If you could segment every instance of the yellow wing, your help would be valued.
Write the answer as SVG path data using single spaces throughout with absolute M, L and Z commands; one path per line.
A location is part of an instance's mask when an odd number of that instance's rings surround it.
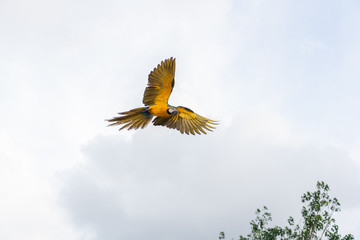
M 143 99 L 143 103 L 147 106 L 158 104 L 167 104 L 170 95 L 174 86 L 175 68 L 175 58 L 171 58 L 163 61 L 149 74 L 148 81 L 148 85 L 145 90 Z
M 176 115 L 167 118 L 165 117 L 156 117 L 153 121 L 154 126 L 159 125 L 165 126 L 169 128 L 176 129 L 183 133 L 195 135 L 195 133 L 200 134 L 206 134 L 205 130 L 211 131 L 216 128 L 212 125 L 218 125 L 217 121 L 211 120 L 201 116 L 195 113 L 191 110 L 185 107 L 177 106 L 178 112 Z

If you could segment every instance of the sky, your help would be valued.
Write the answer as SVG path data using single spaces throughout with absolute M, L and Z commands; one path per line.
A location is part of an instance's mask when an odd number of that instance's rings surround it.
M 0 8 L 0 239 L 56 240 L 145 239 L 171 240 L 217 239 L 220 231 L 225 231 L 228 240 L 250 232 L 250 222 L 255 216 L 256 209 L 266 205 L 273 216 L 273 224 L 285 226 L 290 215 L 300 224 L 301 195 L 307 191 L 315 191 L 316 181 L 324 181 L 330 185 L 330 195 L 339 199 L 342 211 L 334 215 L 342 234 L 351 233 L 360 240 L 360 70 L 358 66 L 360 61 L 360 3 L 354 0 L 334 1 L 255 0 L 251 1 L 186 0 L 182 1 L 148 0 L 122 1 L 44 1 L 1 0 Z M 206 135 L 190 136 L 159 126 L 133 131 L 120 131 L 115 127 L 108 127 L 104 120 L 114 117 L 119 112 L 142 106 L 142 99 L 149 72 L 163 60 L 176 56 L 176 84 L 168 103 L 188 107 L 203 116 L 221 121 L 216 130 Z

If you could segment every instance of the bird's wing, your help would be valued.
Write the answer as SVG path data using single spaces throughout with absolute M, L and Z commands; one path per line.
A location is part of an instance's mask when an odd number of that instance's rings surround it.
M 160 125 L 165 126 L 169 128 L 176 129 L 183 133 L 189 134 L 190 133 L 193 135 L 198 134 L 202 134 L 200 133 L 206 134 L 206 130 L 211 131 L 216 128 L 212 125 L 218 125 L 217 121 L 211 120 L 207 118 L 201 116 L 195 113 L 191 110 L 185 107 L 178 106 L 178 113 L 175 115 L 167 118 L 163 117 L 156 117 L 153 121 L 153 125 Z
M 170 95 L 174 86 L 175 80 L 174 82 L 175 72 L 175 58 L 171 58 L 163 61 L 149 74 L 148 81 L 148 85 L 145 90 L 143 99 L 143 103 L 147 106 L 158 104 L 167 104 Z

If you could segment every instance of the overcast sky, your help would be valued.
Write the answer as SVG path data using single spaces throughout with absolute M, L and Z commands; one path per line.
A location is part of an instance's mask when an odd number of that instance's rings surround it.
M 357 0 L 334 1 L 316 0 L 297 1 L 277 0 L 230 1 L 200 0 L 167 1 L 163 0 L 109 1 L 55 1 L 1 0 L 0 8 L 0 239 L 106 240 L 125 239 L 137 240 L 144 239 L 174 240 L 217 239 L 219 231 L 225 231 L 228 239 L 248 233 L 256 209 L 266 205 L 272 213 L 274 224 L 284 226 L 288 217 L 293 216 L 299 221 L 302 193 L 315 190 L 316 181 L 322 180 L 330 185 L 332 197 L 337 197 L 343 210 L 335 215 L 342 234 L 351 233 L 360 239 L 360 7 Z M 169 103 L 173 105 L 183 105 L 206 117 L 220 121 L 219 127 L 208 135 L 188 136 L 167 128 L 150 126 L 143 130 L 119 132 L 116 127 L 106 127 L 105 119 L 112 118 L 119 112 L 142 106 L 142 99 L 149 72 L 161 61 L 172 56 L 176 58 L 176 83 Z

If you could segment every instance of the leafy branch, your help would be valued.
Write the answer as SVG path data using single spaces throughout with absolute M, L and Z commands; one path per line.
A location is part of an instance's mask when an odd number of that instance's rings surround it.
M 333 214 L 340 211 L 340 204 L 336 198 L 330 198 L 329 193 L 330 187 L 322 181 L 316 184 L 317 191 L 311 192 L 307 192 L 301 197 L 301 201 L 303 204 L 301 212 L 302 218 L 299 224 L 294 225 L 294 218 L 289 216 L 288 225 L 283 228 L 278 226 L 272 227 L 268 227 L 268 225 L 272 220 L 271 214 L 266 206 L 261 209 L 256 209 L 256 218 L 250 222 L 251 228 L 251 232 L 245 236 L 240 235 L 239 240 L 292 240 L 290 239 L 299 240 L 354 240 L 353 235 L 348 234 L 343 237 L 342 238 L 338 231 L 339 227 L 336 224 Z M 221 231 L 219 239 L 225 239 L 225 233 Z

